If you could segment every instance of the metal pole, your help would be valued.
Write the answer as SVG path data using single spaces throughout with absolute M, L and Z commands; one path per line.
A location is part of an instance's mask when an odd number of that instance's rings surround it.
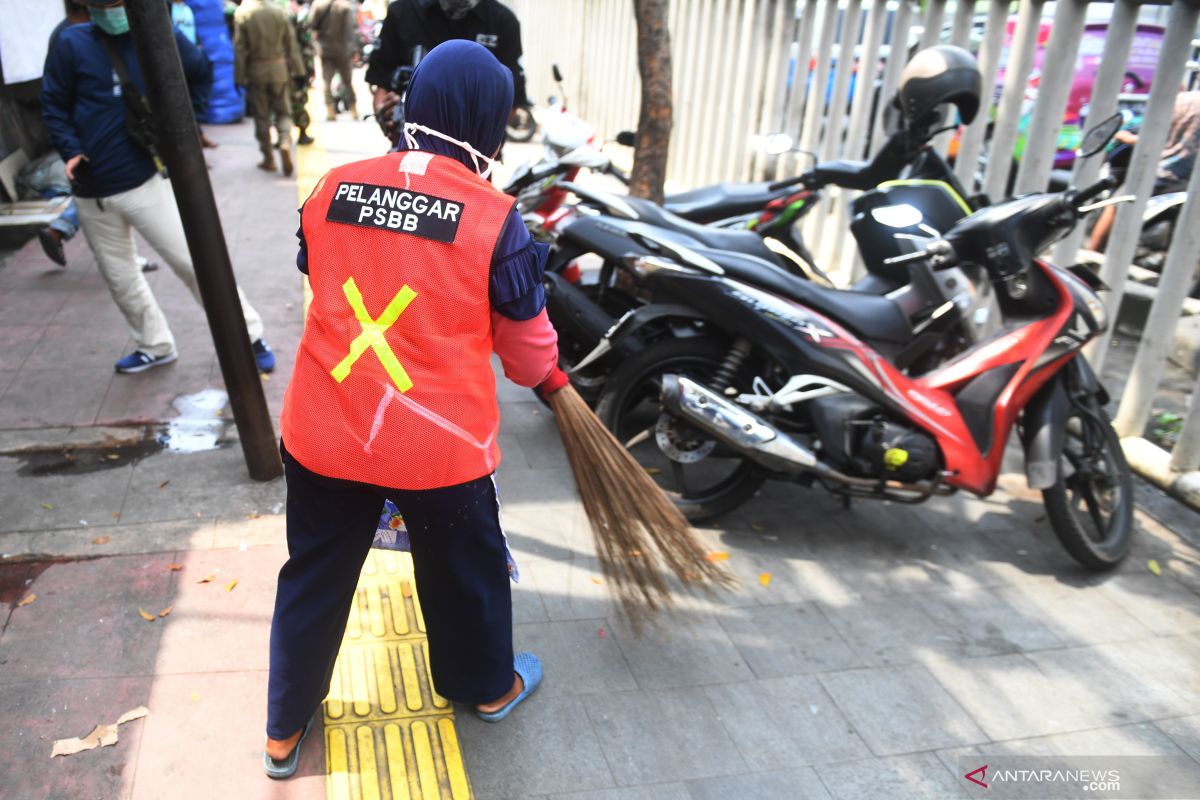
M 1169 254 L 1163 268 L 1139 347 L 1122 395 L 1114 426 L 1122 436 L 1135 436 L 1140 434 L 1151 411 L 1151 407 L 1165 368 L 1165 362 L 1173 341 L 1175 331 L 1196 270 L 1197 256 L 1200 250 L 1200 170 L 1193 170 L 1187 189 L 1187 198 L 1176 221 Z
M 1184 73 L 1193 35 L 1200 12 L 1189 0 L 1175 0 L 1172 6 L 1144 119 L 1132 156 L 1123 192 L 1134 196 L 1134 202 L 1120 206 L 1110 235 L 1101 277 L 1110 288 L 1104 300 L 1114 319 L 1119 309 L 1129 268 L 1136 250 L 1144 213 L 1156 175 L 1158 162 L 1169 132 L 1176 97 Z M 1101 372 L 1113 331 L 1111 329 L 1088 345 L 1085 352 L 1097 373 Z
M 895 14 L 887 61 L 885 68 L 876 116 L 873 125 L 871 141 L 871 155 L 881 149 L 885 140 L 884 111 L 891 102 L 899 84 L 899 78 L 907 58 L 907 42 L 911 27 L 913 4 L 910 0 L 900 0 Z
M 974 16 L 975 0 L 957 0 L 951 30 L 950 44 L 970 50 L 970 34 Z M 954 131 L 946 131 L 936 137 L 933 147 L 944 156 L 948 151 L 950 142 Z
M 1011 168 L 1021 111 L 1036 49 L 1044 0 L 1021 0 L 1010 54 L 1004 78 L 1004 86 L 990 147 L 984 187 L 994 201 L 1007 195 L 1007 181 Z
M 956 175 L 968 191 L 974 192 L 977 185 L 976 174 L 984 137 L 988 126 L 994 86 L 1007 23 L 1010 0 L 992 0 L 989 6 L 983 41 L 978 58 L 981 73 L 984 97 L 982 105 L 974 121 L 966 127 L 961 138 L 955 168 Z
M 1174 448 L 1170 465 L 1171 470 L 1178 473 L 1193 471 L 1200 469 L 1200 376 L 1193 388 L 1184 427 Z
M 1106 35 L 1104 48 L 1099 68 L 1088 105 L 1088 115 L 1083 125 L 1093 125 L 1109 117 L 1117 111 L 1119 94 L 1137 26 L 1138 6 L 1136 0 L 1116 0 Z M 1056 263 L 1067 264 L 1074 261 L 1085 233 L 1084 226 L 1079 225 L 1055 247 L 1053 256 Z M 1074 184 L 1078 186 L 1092 185 L 1098 177 L 1102 159 L 1078 159 L 1075 164 Z
M 201 147 L 189 92 L 175 40 L 167 5 L 160 0 L 128 0 L 126 5 L 137 56 L 159 132 L 160 155 L 167 166 L 219 362 L 251 479 L 262 481 L 271 480 L 283 474 L 278 445 L 248 335 L 227 248 Z
M 848 0 L 844 13 L 840 34 L 838 59 L 832 96 L 826 118 L 826 129 L 821 152 L 823 160 L 830 160 L 846 151 L 842 138 L 843 122 L 847 115 L 847 104 L 850 80 L 853 74 L 854 56 L 861 24 L 861 0 Z M 825 236 L 818 244 L 820 263 L 832 266 L 839 263 L 841 244 L 845 237 L 841 235 Z M 830 190 L 831 204 L 820 204 L 811 215 L 819 220 L 818 224 L 828 226 L 842 198 L 843 189 Z
M 920 48 L 924 49 L 941 43 L 942 33 L 942 26 L 946 4 L 946 0 L 929 0 L 924 21 L 924 28 L 920 41 Z
M 800 15 L 796 40 L 794 72 L 792 76 L 788 102 L 787 118 L 783 130 L 791 134 L 801 149 L 812 150 L 805 144 L 809 128 L 804 121 L 807 105 L 812 99 L 808 91 L 810 68 L 818 9 L 818 0 L 806 0 L 802 12 L 797 1 L 797 11 Z M 811 166 L 809 158 L 801 154 L 792 156 L 781 156 L 779 171 L 785 175 Z
M 1057 151 L 1057 142 L 1076 68 L 1076 60 L 1083 33 L 1088 0 L 1058 0 L 1043 63 L 1037 101 L 1026 137 L 1026 146 L 1020 162 L 1015 188 L 1016 195 L 1045 190 Z

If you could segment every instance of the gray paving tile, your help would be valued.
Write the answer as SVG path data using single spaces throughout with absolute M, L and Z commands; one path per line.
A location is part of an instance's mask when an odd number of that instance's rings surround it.
M 837 800 L 895 800 L 900 797 L 906 800 L 947 800 L 968 797 L 958 784 L 962 779 L 951 773 L 932 752 L 906 756 L 819 766 L 816 770 L 823 783 Z
M 909 663 L 918 660 L 920 653 L 929 650 L 953 651 L 954 638 L 928 615 L 917 600 L 909 596 L 899 596 L 884 600 L 864 601 L 834 608 L 823 604 L 821 610 L 832 625 L 865 663 L 874 666 Z
M 529 650 L 539 655 L 546 667 L 546 680 L 539 691 L 546 694 L 563 694 L 578 695 L 605 692 L 634 690 L 638 688 L 614 633 L 592 620 L 519 624 L 514 627 L 514 643 L 518 650 Z
M 864 666 L 863 660 L 853 652 L 815 604 L 789 604 L 732 610 L 719 615 L 718 620 L 757 677 L 764 678 L 779 677 Z
M 1064 683 L 1049 676 L 1027 655 L 1016 654 L 961 660 L 930 652 L 924 659 L 925 666 L 945 689 L 967 710 L 989 738 L 996 741 L 1032 737 L 1105 726 L 1115 722 L 1108 712 L 1109 706 L 1087 687 L 1074 680 Z M 1080 652 L 1078 664 L 1083 664 L 1085 656 Z
M 121 512 L 133 467 L 126 464 L 82 474 L 50 474 L 42 476 L 18 476 L 18 459 L 2 458 L 0 462 L 0 531 L 42 531 L 54 529 L 83 528 L 116 524 L 113 515 Z
M 535 560 L 521 563 L 523 582 L 527 581 L 538 590 L 545 610 L 551 620 L 595 620 L 599 624 L 616 611 L 597 560 L 593 557 L 581 557 L 574 561 Z
M 706 692 L 714 707 L 719 710 L 722 721 L 751 769 L 761 771 L 864 758 L 872 755 L 815 676 L 804 676 L 707 687 Z
M 500 725 L 483 722 L 462 705 L 457 708 L 456 727 L 473 789 L 479 797 L 520 797 L 586 789 L 608 788 L 615 785 L 599 743 L 580 698 L 549 694 L 533 696 Z
M 1052 679 L 1063 685 L 1073 685 L 1102 699 L 1103 705 L 1113 717 L 1107 724 L 1115 724 L 1136 719 L 1153 719 L 1200 711 L 1200 681 L 1197 677 L 1200 660 L 1200 635 L 1158 638 L 1135 643 L 1102 645 L 1074 650 L 1031 654 L 1031 659 Z
M 845 671 L 820 676 L 821 682 L 865 742 L 876 755 L 893 755 L 984 741 L 988 738 L 959 703 L 920 665 Z
M 923 610 L 939 625 L 946 635 L 953 637 L 953 650 L 964 657 L 1061 647 L 1064 643 L 1041 622 L 1038 614 L 1021 612 L 992 589 L 927 593 L 912 596 Z
M 594 695 L 583 698 L 606 758 L 619 785 L 630 785 L 698 779 L 746 771 L 746 765 L 702 688 L 677 689 Z
M 1102 589 L 1112 600 L 1153 632 L 1164 635 L 1172 635 L 1200 631 L 1200 597 L 1166 575 L 1160 577 L 1147 572 L 1143 574 L 1117 574 L 1102 584 Z
M 712 615 L 679 611 L 661 621 L 661 625 L 645 629 L 640 637 L 624 622 L 614 617 L 609 624 L 618 630 L 620 643 L 639 686 L 644 689 L 701 685 L 750 680 L 754 675 L 717 620 Z
M 756 800 L 795 800 L 800 797 L 806 800 L 833 800 L 816 771 L 810 768 L 803 768 L 746 775 L 740 775 L 688 782 L 687 787 L 693 800 L 729 800 L 733 798 L 752 798 Z
M 1200 762 L 1200 714 L 1191 716 L 1158 721 L 1153 724 L 1170 737 L 1176 745 Z
M 87 557 L 138 554 L 170 553 L 192 550 L 207 550 L 213 548 L 213 521 L 193 519 L 140 524 L 103 526 L 47 531 L 34 535 L 29 552 L 54 557 Z M 95 542 L 106 537 L 107 541 L 100 545 Z
M 676 782 L 601 790 L 554 795 L 549 800 L 692 800 L 692 796 L 688 791 L 687 785 Z
M 997 595 L 1026 616 L 1038 618 L 1058 638 L 1068 645 L 1083 645 L 1144 639 L 1153 635 L 1151 631 L 1122 608 L 1097 586 L 1074 586 L 1053 580 L 1037 580 L 999 589 Z
M 0 533 L 0 560 L 28 554 L 33 552 L 32 543 L 37 534 L 30 531 L 28 532 L 20 532 Z

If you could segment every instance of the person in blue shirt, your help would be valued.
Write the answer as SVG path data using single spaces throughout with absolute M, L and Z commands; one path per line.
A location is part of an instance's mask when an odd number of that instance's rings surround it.
M 117 373 L 136 373 L 177 360 L 176 343 L 162 311 L 135 260 L 133 231 L 140 233 L 200 302 L 198 286 L 173 192 L 157 158 L 130 134 L 124 90 L 115 59 L 119 59 L 132 87 L 144 95 L 145 85 L 134 51 L 123 0 L 86 0 L 92 22 L 65 28 L 47 58 L 43 77 L 42 112 L 54 146 L 63 158 L 78 208 L 81 226 L 113 298 L 124 316 L 137 348 L 115 363 Z M 207 58 L 177 30 L 175 40 L 194 103 L 203 108 L 211 88 L 211 66 Z M 266 373 L 274 369 L 275 356 L 263 340 L 263 320 L 238 290 L 258 367 Z
M 172 21 L 175 27 L 193 44 L 198 44 L 197 39 L 194 13 L 184 0 L 174 0 L 170 8 Z

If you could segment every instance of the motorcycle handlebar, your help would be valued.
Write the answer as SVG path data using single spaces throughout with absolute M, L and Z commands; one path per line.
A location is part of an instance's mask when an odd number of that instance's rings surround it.
M 797 185 L 802 184 L 808 185 L 811 181 L 813 177 L 813 172 L 807 172 L 803 174 L 792 178 L 774 182 L 768 185 L 769 191 L 775 191 Z
M 1115 181 L 1111 176 L 1101 179 L 1092 185 L 1084 189 L 1078 190 L 1071 195 L 1071 201 L 1076 207 L 1080 206 L 1109 189 L 1115 187 Z

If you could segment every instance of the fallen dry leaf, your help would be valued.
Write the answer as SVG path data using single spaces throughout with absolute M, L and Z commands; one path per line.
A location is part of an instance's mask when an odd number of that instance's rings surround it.
M 38 596 L 34 593 L 31 593 L 23 598 L 17 605 L 20 607 L 26 606 L 36 601 Z
M 157 489 L 161 490 L 171 483 L 170 479 L 166 479 L 168 480 L 164 480 L 157 485 Z
M 145 620 L 149 622 L 155 621 L 156 617 L 152 614 L 139 607 L 138 610 L 138 614 Z
M 200 695 L 194 692 L 189 695 L 189 700 L 193 703 L 198 703 L 200 699 Z
M 201 584 L 211 582 L 215 580 L 215 575 L 209 574 L 195 582 Z
M 769 587 L 772 577 L 771 573 L 765 572 L 760 574 L 759 578 L 759 582 L 764 588 Z
M 183 565 L 180 563 L 171 563 L 166 566 L 168 571 L 179 571 L 183 569 Z
M 92 542 L 93 545 L 103 545 L 108 543 L 111 541 L 111 537 L 108 535 L 102 535 L 93 539 Z
M 645 472 L 649 475 L 654 476 L 658 475 L 662 473 L 662 469 L 655 467 L 644 467 Z
M 50 503 L 43 503 L 42 502 L 41 507 L 46 510 L 53 510 L 55 507 L 55 505 Z
M 722 562 L 729 559 L 730 555 L 727 551 L 710 551 L 705 557 L 706 560 L 712 562 Z
M 145 706 L 140 706 L 121 715 L 116 723 L 105 725 L 98 725 L 86 736 L 82 738 L 75 737 L 57 740 L 53 744 L 51 757 L 70 755 L 97 748 L 115 745 L 118 741 L 118 726 L 146 716 L 149 712 Z
M 231 592 L 236 587 L 238 583 L 238 579 L 236 578 L 229 583 L 224 587 L 224 592 Z
M 120 456 L 117 454 L 108 454 L 104 457 L 109 460 L 119 460 Z
M 597 585 L 601 585 L 602 581 L 599 578 L 593 577 L 590 578 L 590 581 Z
M 251 512 L 250 514 L 246 515 L 246 519 L 251 520 L 259 518 L 260 516 L 258 512 Z
M 262 380 L 270 382 L 270 376 L 266 373 L 260 373 Z
M 412 596 L 412 588 L 408 582 L 401 582 L 401 591 L 402 597 L 408 598 Z
M 761 525 L 756 523 L 751 523 L 750 528 L 757 532 L 761 532 L 766 529 Z
M 1158 562 L 1154 559 L 1150 559 L 1147 564 L 1147 566 L 1150 572 L 1157 576 L 1161 576 L 1162 570 Z
M 169 615 L 173 609 L 173 606 L 168 606 L 162 610 L 158 613 L 158 617 L 161 618 L 165 617 Z
M 117 511 L 118 512 L 112 512 L 112 518 L 115 520 L 119 520 L 121 515 L 121 512 Z

